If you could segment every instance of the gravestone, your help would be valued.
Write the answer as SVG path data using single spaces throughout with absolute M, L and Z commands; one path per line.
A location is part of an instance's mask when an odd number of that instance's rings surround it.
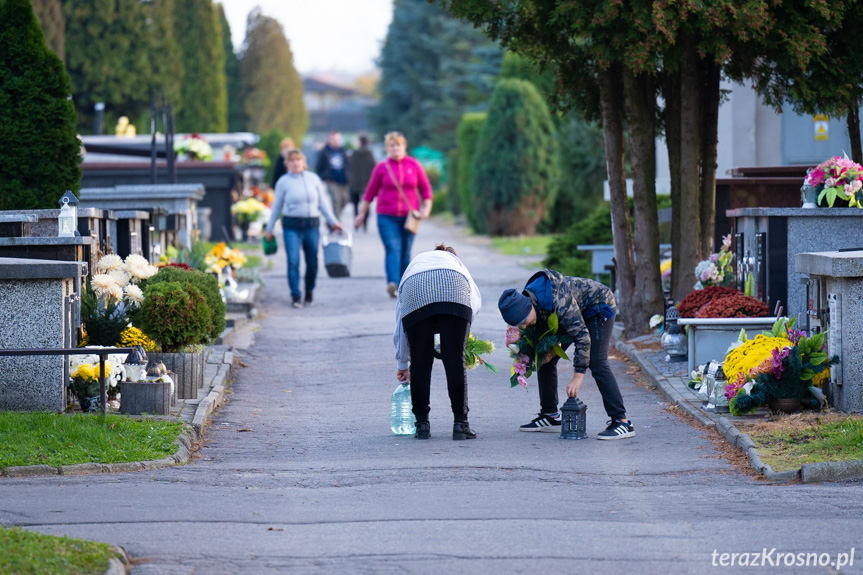
M 64 348 L 75 347 L 77 323 L 73 304 L 78 293 L 75 288 L 86 273 L 86 264 L 72 261 L 56 261 L 0 257 L 0 349 Z M 30 411 L 43 410 L 61 412 L 66 408 L 66 382 L 68 378 L 68 362 L 64 356 L 26 356 L 22 357 L 0 357 L 0 410 L 17 410 Z

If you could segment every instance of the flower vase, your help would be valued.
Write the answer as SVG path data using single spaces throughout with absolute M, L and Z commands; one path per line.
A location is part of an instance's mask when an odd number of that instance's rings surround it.
M 810 209 L 819 207 L 817 206 L 818 191 L 815 187 L 808 183 L 804 183 L 801 189 L 802 208 Z
M 801 401 L 799 398 L 783 398 L 779 399 L 775 399 L 767 402 L 767 406 L 771 411 L 789 414 L 797 411 L 800 409 Z

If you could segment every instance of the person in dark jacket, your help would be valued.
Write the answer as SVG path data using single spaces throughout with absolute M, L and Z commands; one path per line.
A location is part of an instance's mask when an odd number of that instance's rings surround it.
M 276 160 L 274 167 L 273 176 L 271 182 L 271 188 L 275 189 L 277 183 L 281 176 L 287 173 L 287 155 L 289 151 L 295 148 L 294 141 L 289 136 L 280 141 L 280 153 Z
M 359 147 L 350 155 L 348 163 L 348 177 L 350 192 L 350 199 L 355 209 L 354 216 L 359 215 L 359 205 L 361 197 L 364 192 L 376 164 L 372 151 L 368 148 L 369 140 L 365 135 L 359 135 Z M 363 229 L 367 230 L 367 221 L 363 221 Z
M 586 370 L 590 369 L 602 396 L 605 409 L 610 419 L 607 428 L 598 434 L 597 439 L 609 440 L 633 437 L 635 433 L 632 423 L 626 417 L 626 412 L 618 384 L 608 362 L 608 348 L 612 334 L 617 308 L 613 293 L 608 287 L 591 279 L 565 276 L 555 271 L 546 269 L 531 276 L 522 292 L 512 289 L 505 290 L 499 300 L 498 306 L 502 316 L 508 325 L 522 327 L 538 323 L 547 329 L 548 319 L 553 312 L 557 315 L 559 328 L 573 341 L 574 349 L 573 356 L 574 374 L 566 389 L 567 397 L 576 397 Z M 561 432 L 558 405 L 557 355 L 549 353 L 538 370 L 538 386 L 542 411 L 532 421 L 520 427 L 520 431 Z
M 326 185 L 331 198 L 333 210 L 336 218 L 340 218 L 341 212 L 349 200 L 349 194 L 347 168 L 347 153 L 342 144 L 342 134 L 337 131 L 331 131 L 328 136 L 327 143 L 318 154 L 315 172 Z

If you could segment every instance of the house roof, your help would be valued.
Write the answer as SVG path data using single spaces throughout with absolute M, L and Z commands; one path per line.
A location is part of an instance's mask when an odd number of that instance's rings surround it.
M 360 93 L 354 89 L 339 85 L 316 78 L 308 77 L 303 79 L 304 93 L 321 94 L 334 94 L 342 96 L 347 96 L 360 95 Z

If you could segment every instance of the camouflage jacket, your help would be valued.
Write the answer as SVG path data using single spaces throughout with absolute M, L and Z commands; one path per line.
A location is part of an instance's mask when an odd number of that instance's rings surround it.
M 568 277 L 552 270 L 546 269 L 538 272 L 528 279 L 526 286 L 543 274 L 551 283 L 553 310 L 547 310 L 538 305 L 536 295 L 526 288 L 523 293 L 529 297 L 536 310 L 538 320 L 545 324 L 553 311 L 558 315 L 559 330 L 563 330 L 574 342 L 573 364 L 576 372 L 584 373 L 589 366 L 591 342 L 583 314 L 587 310 L 605 303 L 617 314 L 617 309 L 613 293 L 608 287 L 594 280 L 577 277 Z

